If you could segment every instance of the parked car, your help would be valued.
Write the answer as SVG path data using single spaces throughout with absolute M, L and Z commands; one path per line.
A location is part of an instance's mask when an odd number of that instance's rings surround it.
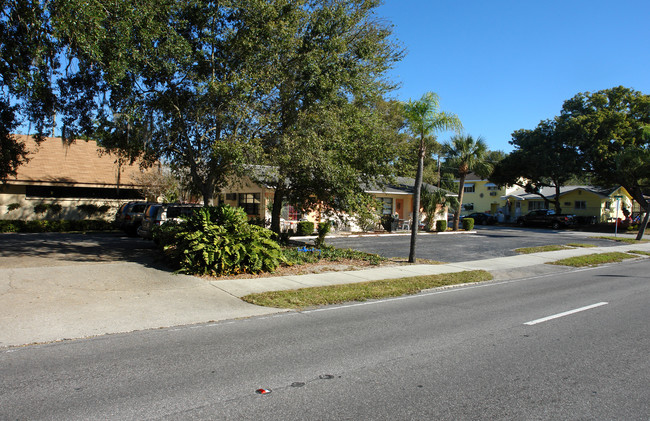
M 186 217 L 192 214 L 194 210 L 201 207 L 203 205 L 195 204 L 186 204 L 173 203 L 169 204 L 152 204 L 148 206 L 144 213 L 144 217 L 140 226 L 137 231 L 137 234 L 141 237 L 147 239 L 153 239 L 153 228 L 161 225 L 167 222 L 172 221 L 179 222 L 182 217 Z
M 129 236 L 137 236 L 137 231 L 143 219 L 144 211 L 151 203 L 142 201 L 137 202 L 129 202 L 121 206 L 116 214 L 114 223 L 117 228 L 122 230 Z
M 475 225 L 489 225 L 497 223 L 497 219 L 495 216 L 488 213 L 479 212 L 475 212 L 468 215 L 462 216 L 461 219 L 468 218 L 473 218 Z
M 529 212 L 528 214 L 518 217 L 517 222 L 520 226 L 545 226 L 550 227 L 553 229 L 565 228 L 574 225 L 576 220 L 574 215 L 566 214 L 556 214 L 554 210 L 543 209 L 540 209 Z

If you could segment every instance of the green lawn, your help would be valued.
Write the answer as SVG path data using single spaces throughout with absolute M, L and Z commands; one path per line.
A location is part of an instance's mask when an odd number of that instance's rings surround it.
M 611 252 L 607 253 L 600 253 L 568 258 L 548 263 L 549 264 L 578 267 L 593 266 L 602 264 L 620 262 L 627 259 L 635 258 L 636 256 L 627 253 L 617 252 Z
M 466 283 L 487 281 L 492 279 L 492 275 L 486 271 L 478 270 L 436 275 L 431 275 L 384 280 L 359 283 L 307 288 L 285 291 L 277 291 L 251 294 L 241 298 L 245 301 L 254 304 L 268 307 L 300 309 L 317 306 L 347 302 L 362 301 L 413 294 L 432 288 Z

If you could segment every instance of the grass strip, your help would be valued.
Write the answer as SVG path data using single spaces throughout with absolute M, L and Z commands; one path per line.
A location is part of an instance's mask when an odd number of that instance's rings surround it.
M 527 247 L 515 249 L 514 252 L 521 254 L 528 254 L 542 252 L 554 251 L 570 249 L 572 248 L 570 247 L 559 245 L 547 245 L 545 246 Z
M 368 253 L 350 249 L 341 249 L 330 246 L 324 246 L 320 249 L 313 247 L 301 246 L 303 247 L 284 247 L 283 253 L 288 265 L 298 265 L 308 263 L 316 263 L 322 260 L 332 261 L 333 262 L 340 261 L 345 259 L 366 261 L 373 265 L 379 264 L 387 259 L 376 254 Z
M 638 240 L 630 238 L 626 238 L 610 236 L 600 236 L 598 237 L 593 237 L 595 238 L 608 240 L 629 244 L 636 244 L 645 243 L 649 241 L 647 240 Z
M 580 267 L 591 266 L 609 263 L 620 262 L 626 259 L 634 258 L 634 256 L 627 253 L 617 252 L 611 252 L 607 253 L 600 253 L 581 256 L 568 258 L 552 262 L 548 262 L 548 264 L 561 265 L 565 266 Z
M 577 248 L 590 248 L 597 247 L 596 245 L 583 243 L 568 243 L 567 246 Z
M 639 255 L 641 255 L 650 256 L 650 252 L 639 250 L 631 250 L 627 252 L 629 253 Z
M 488 271 L 477 270 L 452 273 L 430 275 L 357 283 L 297 289 L 299 290 L 278 291 L 250 294 L 241 299 L 252 304 L 269 307 L 300 309 L 310 307 L 349 302 L 362 302 L 367 300 L 416 294 L 424 290 L 432 288 L 466 283 L 487 281 L 492 279 L 492 275 Z

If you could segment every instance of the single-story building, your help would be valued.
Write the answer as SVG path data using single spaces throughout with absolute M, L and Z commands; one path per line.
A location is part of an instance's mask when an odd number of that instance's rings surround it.
M 242 207 L 250 218 L 257 218 L 268 222 L 271 218 L 271 212 L 274 195 L 274 189 L 268 184 L 261 181 L 252 181 L 264 179 L 265 174 L 272 174 L 272 168 L 261 166 L 256 166 L 251 169 L 255 174 L 235 180 L 229 186 L 223 190 L 219 201 L 234 206 Z M 412 223 L 414 179 L 405 177 L 396 177 L 393 183 L 388 183 L 383 186 L 364 186 L 364 191 L 382 203 L 380 215 L 396 215 L 399 220 L 397 228 L 408 229 Z M 296 224 L 302 219 L 318 224 L 319 212 L 305 212 L 290 205 L 285 205 L 282 211 L 282 230 L 294 229 Z M 363 227 L 355 217 L 350 215 L 338 214 L 336 220 L 338 228 L 347 231 L 358 231 L 375 227 Z M 447 220 L 447 209 L 445 208 L 434 216 L 435 220 Z M 437 187 L 424 183 L 422 188 L 432 191 L 437 190 Z M 422 215 L 422 222 L 426 216 Z
M 100 148 L 95 141 L 77 140 L 71 143 L 63 142 L 61 138 L 48 137 L 38 145 L 30 135 L 15 135 L 18 141 L 25 143 L 29 161 L 18 167 L 16 176 L 9 177 L 4 184 L 0 184 L 0 219 L 18 219 L 23 220 L 46 219 L 81 219 L 89 217 L 111 219 L 120 205 L 127 201 L 144 199 L 142 186 L 137 183 L 138 175 L 142 172 L 138 163 L 130 164 L 120 164 L 115 156 Z
M 560 191 L 560 198 L 562 213 L 575 215 L 584 222 L 612 222 L 617 218 L 624 218 L 624 213 L 632 210 L 633 200 L 631 196 L 623 187 L 607 188 L 602 188 L 591 186 L 561 186 Z M 520 216 L 536 209 L 554 209 L 555 187 L 546 187 L 541 190 L 542 194 L 551 201 L 546 201 L 536 193 L 527 193 L 524 189 L 520 188 L 503 197 L 507 203 L 504 209 L 507 221 L 514 222 Z

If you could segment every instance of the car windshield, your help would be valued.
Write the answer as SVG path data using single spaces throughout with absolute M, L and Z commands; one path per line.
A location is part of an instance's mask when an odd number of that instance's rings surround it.
M 145 204 L 137 204 L 132 207 L 131 212 L 138 213 L 143 213 L 147 205 Z
M 148 217 L 152 217 L 157 214 L 157 213 L 161 206 L 149 206 L 146 211 L 146 216 Z
M 176 218 L 180 216 L 187 216 L 192 214 L 196 208 L 197 207 L 191 206 L 170 206 L 167 210 L 167 218 Z

